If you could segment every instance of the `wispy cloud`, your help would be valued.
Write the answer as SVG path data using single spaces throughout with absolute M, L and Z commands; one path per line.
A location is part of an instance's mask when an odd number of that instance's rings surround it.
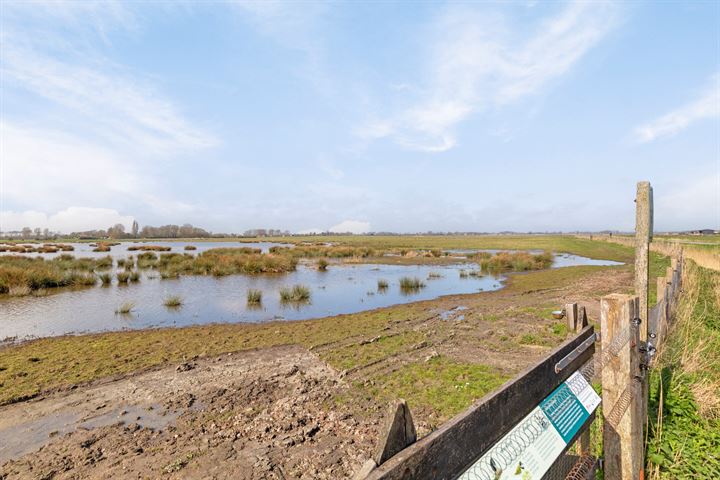
M 59 108 L 64 109 L 65 129 L 71 120 L 82 122 L 82 128 L 103 138 L 150 151 L 207 147 L 219 142 L 214 136 L 182 114 L 180 107 L 163 93 L 159 85 L 148 77 L 109 60 L 95 47 L 98 39 L 108 41 L 108 34 L 116 30 L 125 31 L 138 28 L 138 20 L 130 8 L 119 2 L 101 2 L 40 1 L 36 2 L 11 2 L 3 9 L 2 32 L 2 61 L 3 89 L 14 88 L 47 100 Z
M 646 124 L 636 128 L 635 135 L 638 141 L 642 143 L 651 142 L 662 137 L 673 136 L 685 129 L 695 122 L 709 118 L 720 117 L 720 73 L 715 73 L 709 82 L 709 86 L 694 100 Z
M 153 162 L 215 145 L 220 141 L 214 135 L 183 111 L 182 105 L 164 93 L 160 79 L 133 70 L 108 59 L 104 47 L 117 35 L 140 28 L 140 24 L 130 5 L 119 2 L 35 1 L 3 3 L 0 67 L 4 97 L 15 102 L 3 106 L 0 134 L 2 141 L 0 211 L 12 207 L 22 215 L 27 211 L 32 219 L 35 211 L 53 212 L 72 206 L 80 208 L 108 205 L 142 205 L 147 212 L 186 212 L 194 207 L 165 196 L 149 172 Z M 119 214 L 101 209 L 95 218 L 110 218 Z M 54 224 L 52 214 L 46 213 L 45 224 L 54 225 L 67 216 L 59 216 Z
M 555 16 L 543 19 L 530 36 L 523 37 L 501 14 L 454 6 L 439 19 L 430 41 L 432 45 L 425 84 L 406 107 L 370 121 L 357 130 L 359 135 L 366 138 L 391 138 L 399 144 L 411 149 L 435 152 L 451 149 L 457 144 L 455 127 L 470 116 L 485 109 L 510 103 L 537 92 L 552 80 L 563 75 L 610 32 L 619 21 L 619 7 L 611 2 L 578 2 L 568 3 Z

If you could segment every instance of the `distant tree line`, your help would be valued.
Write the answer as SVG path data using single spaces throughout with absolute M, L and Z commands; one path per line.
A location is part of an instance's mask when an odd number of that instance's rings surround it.
M 285 231 L 278 229 L 251 229 L 244 232 L 243 236 L 248 237 L 269 237 L 288 236 L 292 234 L 286 230 Z

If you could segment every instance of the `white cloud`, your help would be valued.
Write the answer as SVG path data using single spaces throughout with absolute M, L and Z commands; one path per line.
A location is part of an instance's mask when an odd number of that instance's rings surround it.
M 345 220 L 340 223 L 334 226 L 329 229 L 330 232 L 343 233 L 348 232 L 358 234 L 366 233 L 370 231 L 370 223 L 354 220 Z
M 138 29 L 138 20 L 131 8 L 120 2 L 62 1 L 11 2 L 4 8 L 0 36 L 2 43 L 1 64 L 4 90 L 28 92 L 38 98 L 47 100 L 58 109 L 63 120 L 62 128 L 83 131 L 85 138 L 93 135 L 135 151 L 161 153 L 212 146 L 218 143 L 217 138 L 183 114 L 181 107 L 162 92 L 158 80 L 113 62 L 104 56 L 99 46 L 109 43 L 108 34 L 113 30 L 125 31 Z M 5 118 L 23 114 L 6 108 L 3 113 Z M 42 112 L 52 111 L 43 104 Z M 35 117 L 34 124 L 43 119 Z
M 431 39 L 432 49 L 427 84 L 410 104 L 398 112 L 371 121 L 358 129 L 358 135 L 367 138 L 390 137 L 399 144 L 411 149 L 436 152 L 450 149 L 457 145 L 454 128 L 471 115 L 491 106 L 501 106 L 537 92 L 551 80 L 564 74 L 607 35 L 617 23 L 618 6 L 612 3 L 579 1 L 568 4 L 557 15 L 542 22 L 533 34 L 526 38 L 506 27 L 506 18 L 463 7 L 455 7 L 442 17 L 436 26 L 436 33 Z
M 655 220 L 656 230 L 686 230 L 707 228 L 720 229 L 720 167 L 714 166 L 695 176 L 673 181 L 666 194 L 658 193 L 655 202 L 656 222 Z
M 122 156 L 103 147 L 81 140 L 69 135 L 52 131 L 20 127 L 6 122 L 0 122 L 0 170 L 2 174 L 0 181 L 0 198 L 20 205 L 30 203 L 47 211 L 58 204 L 87 204 L 93 202 L 109 202 L 124 196 L 140 195 L 149 185 Z
M 122 224 L 129 230 L 134 219 L 132 216 L 122 215 L 114 209 L 86 207 L 70 207 L 51 215 L 42 212 L 32 211 L 15 212 L 11 211 L 0 211 L 0 231 L 13 231 L 20 230 L 25 227 L 47 229 L 55 232 L 68 233 L 76 231 L 83 231 L 95 229 L 105 229 L 116 224 Z
M 710 81 L 710 86 L 696 99 L 660 117 L 653 121 L 639 127 L 635 131 L 637 140 L 642 143 L 651 142 L 661 137 L 673 136 L 698 121 L 720 116 L 720 74 L 715 74 Z

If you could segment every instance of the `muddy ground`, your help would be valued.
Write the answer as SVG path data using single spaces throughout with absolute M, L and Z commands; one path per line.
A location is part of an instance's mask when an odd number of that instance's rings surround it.
M 602 269 L 557 287 L 515 288 L 472 295 L 446 297 L 417 304 L 423 314 L 392 322 L 382 330 L 362 337 L 353 337 L 308 349 L 291 345 L 198 358 L 113 380 L 107 379 L 44 395 L 35 399 L 0 407 L 0 479 L 23 478 L 236 478 L 241 479 L 348 478 L 373 454 L 389 395 L 369 395 L 365 388 L 410 365 L 421 365 L 438 356 L 458 362 L 486 365 L 508 377 L 537 361 L 566 337 L 551 333 L 557 323 L 546 316 L 547 309 L 573 301 L 587 307 L 590 319 L 598 319 L 599 295 L 626 289 L 632 280 L 629 269 Z M 439 411 L 430 404 L 409 402 L 421 437 L 448 418 L 448 411 Z M 384 338 L 410 337 L 414 339 L 367 360 L 350 362 L 353 368 L 340 368 L 347 358 Z

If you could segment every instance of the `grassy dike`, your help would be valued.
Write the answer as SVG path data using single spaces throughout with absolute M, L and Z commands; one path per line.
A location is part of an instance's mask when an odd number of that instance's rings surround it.
M 713 479 L 720 478 L 720 273 L 699 267 L 689 260 L 686 264 L 682 298 L 677 311 L 676 319 L 668 335 L 668 341 L 660 353 L 650 377 L 651 392 L 649 410 L 651 416 L 647 452 L 649 478 L 654 479 Z

